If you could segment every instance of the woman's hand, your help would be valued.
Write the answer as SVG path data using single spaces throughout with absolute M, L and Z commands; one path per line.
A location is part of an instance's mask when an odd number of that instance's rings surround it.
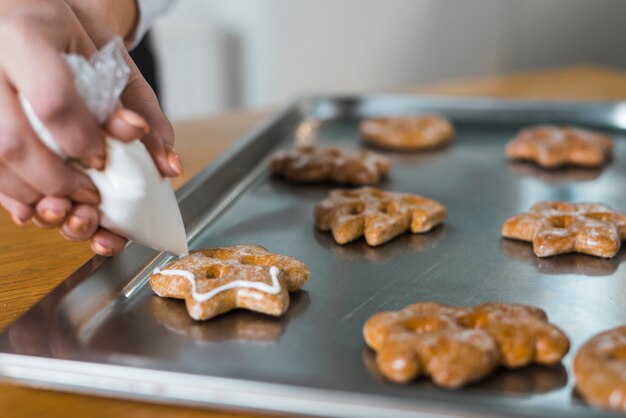
M 18 92 L 26 97 L 39 117 L 57 140 L 63 152 L 87 166 L 99 169 L 104 166 L 105 156 L 104 135 L 80 97 L 74 85 L 73 76 L 61 56 L 61 52 L 76 52 L 89 55 L 95 52 L 95 47 L 74 16 L 70 8 L 61 1 L 14 0 L 0 2 L 0 43 L 4 46 L 0 52 L 0 108 L 4 109 L 0 116 L 0 192 L 3 196 L 0 201 L 21 222 L 27 221 L 32 212 L 25 206 L 31 206 L 44 196 L 50 195 L 68 197 L 79 203 L 96 204 L 100 201 L 97 190 L 85 174 L 65 164 L 63 160 L 50 151 L 36 136 L 25 117 L 18 99 Z M 9 203 L 11 199 L 22 204 Z
M 36 205 L 36 211 L 33 221 L 36 225 L 47 229 L 58 228 L 62 236 L 71 241 L 82 241 L 91 240 L 91 249 L 98 254 L 108 256 L 121 252 L 126 244 L 126 239 L 103 228 L 99 227 L 99 213 L 93 205 L 73 204 L 68 198 L 44 197 Z M 144 119 L 130 110 L 119 108 L 112 116 L 105 125 L 108 134 L 123 141 L 131 141 L 144 135 L 149 129 Z M 132 120 L 134 125 L 128 124 L 126 120 Z
M 100 228 L 97 208 L 99 198 L 96 188 L 85 174 L 69 165 L 42 144 L 30 127 L 18 100 L 18 91 L 28 99 L 36 113 L 57 141 L 65 154 L 88 167 L 102 169 L 105 163 L 104 134 L 76 91 L 73 76 L 62 57 L 61 53 L 77 53 L 90 57 L 96 50 L 96 46 L 70 7 L 62 0 L 1 0 L 0 5 L 0 41 L 3 47 L 0 53 L 0 105 L 3 111 L 0 117 L 0 204 L 12 213 L 13 219 L 18 225 L 25 224 L 32 216 L 37 225 L 47 228 L 57 227 L 66 238 L 74 240 L 92 239 L 92 249 L 100 254 L 111 255 L 122 250 L 126 239 Z M 121 107 L 105 125 L 109 134 L 121 140 L 130 140 L 144 136 L 148 137 L 147 145 L 162 172 L 167 175 L 179 174 L 180 162 L 167 151 L 165 142 L 174 140 L 169 123 L 163 124 L 164 117 L 155 119 L 154 106 L 159 104 L 143 92 L 141 101 L 132 96 L 131 100 L 138 109 L 149 109 L 159 131 L 169 131 L 167 141 L 158 132 L 147 136 L 149 123 L 137 113 Z M 133 91 L 142 85 L 140 80 L 134 83 Z

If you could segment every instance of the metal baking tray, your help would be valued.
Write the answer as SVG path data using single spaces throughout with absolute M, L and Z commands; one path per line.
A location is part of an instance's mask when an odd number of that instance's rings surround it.
M 150 271 L 170 258 L 133 243 L 114 259 L 93 258 L 0 335 L 0 378 L 32 386 L 126 398 L 326 416 L 356 417 L 473 416 L 575 417 L 612 416 L 609 412 L 589 408 L 575 393 L 571 365 L 574 352 L 594 333 L 626 322 L 626 276 L 623 263 L 626 249 L 609 261 L 576 254 L 538 260 L 528 244 L 500 239 L 500 226 L 506 218 L 541 200 L 601 201 L 626 211 L 626 103 L 561 103 L 395 95 L 358 97 L 320 97 L 300 100 L 256 129 L 219 161 L 209 166 L 177 193 L 192 248 L 254 243 L 307 262 L 313 275 L 303 290 L 292 295 L 292 304 L 285 316 L 278 319 L 243 311 L 232 312 L 202 324 L 188 319 L 182 302 L 157 298 L 146 283 Z M 543 308 L 571 339 L 572 349 L 559 368 L 533 367 L 516 371 L 501 370 L 492 378 L 460 390 L 441 390 L 425 379 L 404 386 L 383 381 L 373 366 L 373 354 L 364 344 L 361 331 L 366 318 L 379 311 L 399 309 L 410 303 L 427 300 L 468 306 L 487 301 L 529 303 Z M 268 168 L 270 153 L 300 143 L 315 142 L 355 149 L 362 147 L 355 128 L 363 117 L 407 114 L 418 112 L 437 112 L 452 118 L 458 134 L 452 146 L 423 153 L 387 153 L 395 167 L 381 188 L 424 195 L 441 201 L 450 211 L 445 225 L 424 235 L 406 235 L 372 249 L 360 241 L 341 246 L 313 226 L 313 208 L 332 185 L 294 185 L 271 177 Z M 606 131 L 616 138 L 616 156 L 609 166 L 598 170 L 542 171 L 531 165 L 508 163 L 503 156 L 504 144 L 522 126 L 541 122 L 578 124 Z

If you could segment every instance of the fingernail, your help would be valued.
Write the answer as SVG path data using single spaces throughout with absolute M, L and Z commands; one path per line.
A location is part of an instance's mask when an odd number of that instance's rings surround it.
M 113 255 L 113 249 L 109 247 L 104 245 L 97 241 L 96 241 L 92 243 L 92 249 L 98 254 L 105 256 L 109 256 Z
M 183 168 L 182 163 L 178 155 L 174 152 L 170 150 L 169 149 L 167 160 L 168 158 L 168 163 L 171 169 L 175 172 L 177 176 L 179 176 L 183 175 Z
M 54 208 L 45 208 L 42 212 L 42 217 L 48 222 L 53 222 L 51 223 L 57 222 L 61 220 L 65 217 L 66 213 L 64 211 L 60 211 Z
M 141 130 L 144 135 L 148 134 L 150 131 L 149 124 L 148 126 L 147 122 L 142 116 L 135 112 L 128 109 L 119 109 L 116 113 L 124 122 L 132 126 Z
M 75 192 L 70 196 L 73 200 L 78 202 L 96 205 L 100 202 L 100 199 L 98 193 L 94 191 L 86 189 L 80 189 Z
M 82 233 L 87 232 L 91 225 L 91 221 L 87 218 L 83 218 L 77 215 L 72 215 L 68 221 L 68 225 L 70 229 L 77 233 Z
M 104 156 L 96 155 L 82 160 L 84 164 L 90 167 L 98 170 L 102 170 L 105 166 L 105 160 Z
M 28 219 L 24 220 L 20 218 L 16 215 L 15 214 L 11 214 L 11 215 L 13 222 L 19 226 L 24 226 L 28 223 Z

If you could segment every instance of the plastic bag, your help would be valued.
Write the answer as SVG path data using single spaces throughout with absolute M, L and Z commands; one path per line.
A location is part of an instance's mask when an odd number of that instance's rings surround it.
M 162 178 L 145 146 L 138 140 L 126 143 L 107 137 L 107 166 L 101 171 L 90 169 L 84 170 L 99 190 L 101 198 L 100 210 L 102 226 L 129 239 L 158 250 L 166 251 L 176 255 L 187 255 L 188 249 L 184 226 L 179 208 L 169 180 Z M 124 59 L 122 39 L 115 38 L 104 46 L 90 61 L 79 55 L 66 55 L 67 62 L 75 77 L 77 90 L 100 125 L 105 122 L 115 109 L 120 96 L 128 81 L 130 70 Z M 60 147 L 35 113 L 27 100 L 20 94 L 20 99 L 26 115 L 35 132 L 46 146 L 58 155 L 66 158 Z

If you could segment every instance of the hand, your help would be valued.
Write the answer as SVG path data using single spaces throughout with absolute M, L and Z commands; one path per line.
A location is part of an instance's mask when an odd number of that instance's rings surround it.
M 29 210 L 23 206 L 5 203 L 11 198 L 25 205 L 31 205 L 46 195 L 67 196 L 80 203 L 97 204 L 99 200 L 97 190 L 85 174 L 65 164 L 63 160 L 47 149 L 35 135 L 27 121 L 18 100 L 17 91 L 24 95 L 67 155 L 90 167 L 103 168 L 105 158 L 104 136 L 76 91 L 71 73 L 60 54 L 68 51 L 89 54 L 95 52 L 95 47 L 67 6 L 62 2 L 24 0 L 0 2 L 0 41 L 4 46 L 0 52 L 0 107 L 4 110 L 0 115 L 0 172 L 2 176 L 0 191 L 3 195 L 2 203 L 14 210 L 13 215 L 23 221 L 28 220 Z
M 23 224 L 35 214 L 35 223 L 43 227 L 59 227 L 62 234 L 70 239 L 81 240 L 92 238 L 92 249 L 101 254 L 110 255 L 121 250 L 125 242 L 123 238 L 99 228 L 98 213 L 94 206 L 100 202 L 97 190 L 85 174 L 66 164 L 42 144 L 29 126 L 17 98 L 18 91 L 26 96 L 35 111 L 68 156 L 87 166 L 98 169 L 104 166 L 105 156 L 104 135 L 75 89 L 72 75 L 60 53 L 78 53 L 89 57 L 97 49 L 70 8 L 62 1 L 26 0 L 0 1 L 0 40 L 4 46 L 0 52 L 0 105 L 3 109 L 0 120 L 0 203 L 11 212 L 16 223 Z M 107 123 L 108 133 L 123 140 L 135 139 L 148 132 L 148 125 L 140 115 L 126 109 L 120 109 Z
M 126 243 L 126 239 L 103 228 L 99 227 L 99 213 L 93 205 L 73 204 L 69 199 L 54 197 L 44 197 L 36 204 L 36 213 L 32 221 L 37 225 L 45 229 L 59 228 L 59 232 L 67 239 L 73 241 L 82 241 L 91 240 L 91 249 L 99 255 L 111 256 L 122 251 Z M 120 107 L 107 122 L 105 127 L 109 135 L 124 141 L 129 141 L 142 136 L 148 129 L 146 122 L 132 111 Z M 135 126 L 122 122 L 134 119 L 138 122 Z

